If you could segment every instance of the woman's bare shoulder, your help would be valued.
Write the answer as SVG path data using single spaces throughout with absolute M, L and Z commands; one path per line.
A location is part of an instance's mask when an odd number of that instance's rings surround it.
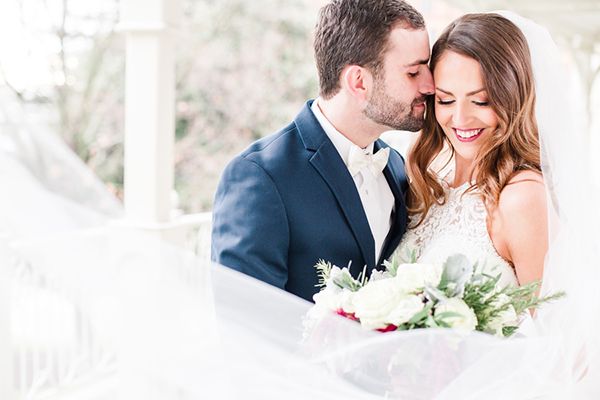
M 545 215 L 546 199 L 546 195 L 543 177 L 540 173 L 533 171 L 521 171 L 514 175 L 502 190 L 499 197 L 498 208 L 502 214 L 520 216 L 532 213 L 543 212 Z

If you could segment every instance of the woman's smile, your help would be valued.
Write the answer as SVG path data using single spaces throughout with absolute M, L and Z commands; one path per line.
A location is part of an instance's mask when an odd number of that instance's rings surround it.
M 457 139 L 462 142 L 471 142 L 475 140 L 480 137 L 484 129 L 483 128 L 469 129 L 452 128 L 452 129 L 456 135 Z

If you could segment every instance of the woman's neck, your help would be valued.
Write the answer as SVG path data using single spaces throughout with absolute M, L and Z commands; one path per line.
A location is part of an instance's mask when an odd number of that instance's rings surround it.
M 455 154 L 455 165 L 453 177 L 452 182 L 449 182 L 452 187 L 458 187 L 466 182 L 471 180 L 475 168 L 474 164 L 474 160 L 467 160 Z

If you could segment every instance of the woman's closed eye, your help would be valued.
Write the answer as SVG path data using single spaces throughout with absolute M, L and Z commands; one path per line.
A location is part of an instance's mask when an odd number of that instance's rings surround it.
M 440 105 L 449 105 L 455 102 L 455 100 L 451 99 L 442 99 L 438 98 L 436 102 Z M 489 106 L 489 102 L 487 101 L 472 101 L 472 103 L 478 106 L 483 107 Z

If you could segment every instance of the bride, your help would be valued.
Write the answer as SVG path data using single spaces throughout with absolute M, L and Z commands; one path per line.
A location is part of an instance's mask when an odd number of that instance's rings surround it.
M 413 146 L 408 157 L 410 184 L 409 206 L 411 225 L 394 255 L 402 260 L 415 257 L 419 263 L 441 262 L 454 253 L 462 253 L 492 275 L 501 275 L 499 285 L 519 285 L 542 280 L 542 294 L 565 290 L 568 297 L 543 307 L 534 319 L 526 319 L 519 339 L 500 344 L 502 351 L 492 352 L 490 344 L 471 337 L 465 341 L 430 336 L 430 331 L 382 339 L 375 354 L 390 352 L 405 360 L 400 364 L 392 358 L 386 358 L 388 369 L 401 365 L 385 393 L 410 398 L 592 398 L 599 392 L 592 382 L 597 375 L 598 343 L 594 331 L 599 326 L 597 289 L 598 270 L 594 265 L 598 257 L 597 214 L 590 201 L 589 189 L 590 181 L 580 133 L 573 130 L 576 124 L 565 98 L 558 91 L 566 86 L 558 52 L 547 31 L 534 23 L 511 13 L 466 14 L 450 24 L 432 47 L 431 68 L 436 88 L 435 97 L 429 100 L 425 127 Z M 383 377 L 363 371 L 363 383 L 383 382 Z M 418 378 L 436 388 L 428 391 L 418 387 Z M 476 361 L 468 360 L 469 350 L 482 355 Z M 430 374 L 418 374 L 421 369 L 435 371 L 433 383 Z M 335 349 L 348 356 L 342 344 Z M 330 343 L 336 343 L 335 335 L 329 335 Z M 427 344 L 437 349 L 434 353 L 427 349 Z
M 71 337 L 34 328 L 36 319 L 52 320 L 54 314 L 43 311 L 34 316 L 27 297 L 13 297 L 13 343 L 47 348 L 47 353 L 75 354 L 73 365 L 59 365 L 74 387 L 87 389 L 86 398 L 228 399 L 337 398 L 469 399 L 592 398 L 598 393 L 598 296 L 597 242 L 594 210 L 586 191 L 589 183 L 577 132 L 567 123 L 571 115 L 559 92 L 564 76 L 553 73 L 560 62 L 550 36 L 543 28 L 513 14 L 503 14 L 518 26 L 518 30 L 501 17 L 492 14 L 485 16 L 466 16 L 451 25 L 434 49 L 433 70 L 438 78 L 435 111 L 429 117 L 430 128 L 416 145 L 410 163 L 414 184 L 412 203 L 415 227 L 398 250 L 416 247 L 422 260 L 438 257 L 448 251 L 463 252 L 475 259 L 493 256 L 505 283 L 522 283 L 543 277 L 542 291 L 566 290 L 568 297 L 539 310 L 526 337 L 500 339 L 487 334 L 431 329 L 381 334 L 363 331 L 354 322 L 332 316 L 308 328 L 304 317 L 312 304 L 219 266 L 210 268 L 210 281 L 202 280 L 208 267 L 185 252 L 147 238 L 109 228 L 73 232 L 48 239 L 23 240 L 11 249 L 18 255 L 1 259 L 11 268 L 10 277 L 20 285 L 19 274 L 32 271 L 42 276 L 39 287 L 23 292 L 32 297 L 41 291 L 54 308 L 70 307 L 55 320 L 64 330 L 74 325 Z M 434 156 L 444 157 L 442 142 L 446 141 L 452 158 L 447 169 L 430 169 Z M 484 41 L 474 55 L 451 43 L 454 32 L 466 42 Z M 21 217 L 44 224 L 42 217 L 31 218 L 31 210 L 14 207 L 8 212 L 16 225 Z M 49 194 L 41 176 L 35 202 L 41 207 L 57 196 Z M 71 201 L 52 206 L 53 221 L 65 214 Z M 492 65 L 485 64 L 497 46 L 503 47 L 509 62 L 499 55 Z M 92 346 L 89 339 L 78 339 L 83 331 L 94 331 Z M 471 34 L 460 36 L 461 27 L 478 27 Z M 509 35 L 490 34 L 490 29 L 508 29 Z M 531 54 L 531 71 L 525 44 L 519 30 L 523 33 Z M 36 381 L 36 391 L 49 385 L 48 381 Z M 44 379 L 55 377 L 50 362 Z M 517 120 L 525 130 L 513 129 L 510 124 Z M 21 185 L 31 178 L 28 174 L 18 177 Z M 56 383 L 53 393 L 68 393 Z M 68 218 L 79 219 L 78 207 Z M 98 358 L 99 348 L 108 356 Z M 468 93 L 485 87 L 486 92 Z M 0 383 L 5 381 L 0 365 Z M 0 335 L 3 320 L 0 306 Z M 27 262 L 14 264 L 17 257 Z
M 411 178 L 409 206 L 412 212 L 412 228 L 405 235 L 397 251 L 399 255 L 415 250 L 418 262 L 442 262 L 453 253 L 463 253 L 492 275 L 501 274 L 500 285 L 525 284 L 542 279 L 544 260 L 548 247 L 547 213 L 547 200 L 542 173 L 538 128 L 535 116 L 535 87 L 527 41 L 517 26 L 499 14 L 468 14 L 451 23 L 433 45 L 430 65 L 436 86 L 436 95 L 429 99 L 425 126 L 408 157 L 408 167 Z

